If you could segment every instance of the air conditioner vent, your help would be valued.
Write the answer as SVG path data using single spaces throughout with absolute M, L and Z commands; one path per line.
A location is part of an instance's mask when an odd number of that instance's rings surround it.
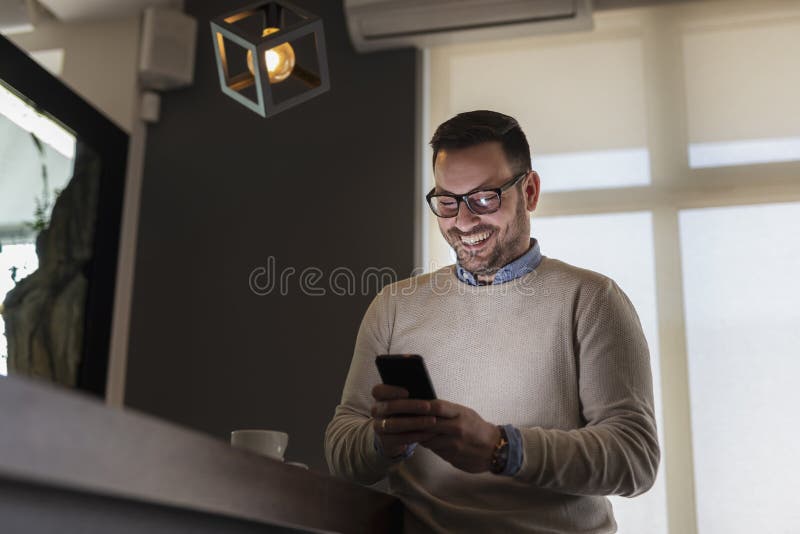
M 345 0 L 345 9 L 351 37 L 355 47 L 360 51 L 366 51 L 414 46 L 421 48 L 446 43 L 502 38 L 558 31 L 574 31 L 592 28 L 591 7 L 589 0 Z

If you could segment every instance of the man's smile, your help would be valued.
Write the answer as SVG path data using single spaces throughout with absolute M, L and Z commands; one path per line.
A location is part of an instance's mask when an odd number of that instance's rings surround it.
M 460 237 L 462 244 L 469 246 L 473 246 L 483 242 L 493 233 L 489 231 L 478 233 Z

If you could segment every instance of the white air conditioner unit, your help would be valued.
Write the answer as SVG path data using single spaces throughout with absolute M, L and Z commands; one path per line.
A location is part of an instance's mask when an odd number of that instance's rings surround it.
M 345 13 L 350 36 L 357 51 L 364 52 L 394 48 L 412 47 L 423 48 L 444 44 L 510 38 L 545 33 L 589 30 L 593 28 L 591 0 L 344 0 Z

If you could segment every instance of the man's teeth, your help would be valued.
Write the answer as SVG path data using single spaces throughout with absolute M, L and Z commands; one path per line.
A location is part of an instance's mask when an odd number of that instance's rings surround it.
M 486 232 L 470 236 L 462 236 L 461 238 L 462 242 L 468 245 L 473 245 L 478 243 L 484 240 L 490 236 L 490 232 Z

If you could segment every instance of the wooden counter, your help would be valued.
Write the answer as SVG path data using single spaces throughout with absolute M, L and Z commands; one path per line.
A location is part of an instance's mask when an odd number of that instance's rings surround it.
M 98 401 L 82 394 L 16 377 L 0 377 L 0 491 L 17 497 L 39 489 L 50 492 L 33 511 L 46 517 L 50 509 L 45 502 L 59 502 L 55 492 L 64 498 L 69 492 L 183 512 L 207 514 L 264 526 L 264 532 L 291 531 L 355 533 L 376 532 L 399 532 L 402 524 L 402 505 L 396 498 L 319 473 L 288 465 L 232 448 L 225 442 L 133 411 L 112 409 Z M 0 516 L 10 516 L 9 499 L 0 497 Z

